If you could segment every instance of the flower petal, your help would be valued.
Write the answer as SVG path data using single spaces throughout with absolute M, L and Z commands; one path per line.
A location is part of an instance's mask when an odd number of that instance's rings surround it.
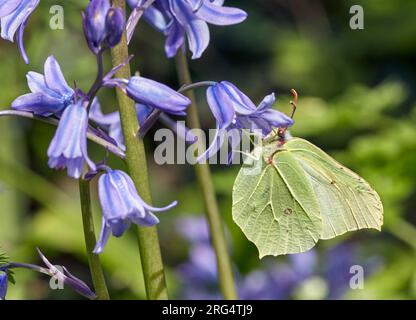
M 204 1 L 203 5 L 196 11 L 196 16 L 200 18 L 211 24 L 224 26 L 227 25 L 231 25 L 240 23 L 247 18 L 247 13 L 241 9 L 230 7 L 224 7 L 214 4 L 209 1 Z
M 154 108 L 152 108 L 146 105 L 140 104 L 136 104 L 136 110 L 139 123 L 141 127 L 145 122 L 145 121 L 152 112 L 153 112 Z
M 268 121 L 275 127 L 284 127 L 284 128 L 292 126 L 294 124 L 294 120 L 285 114 L 279 111 L 271 109 L 268 110 L 262 114 L 262 117 Z
M 163 84 L 157 82 L 143 77 L 132 77 L 127 84 L 126 89 L 128 95 L 137 102 L 154 107 L 171 114 L 178 115 L 185 115 L 185 111 L 191 102 L 188 98 Z
M 247 115 L 251 114 L 256 111 L 256 107 L 252 101 L 242 92 L 234 85 L 231 83 L 226 81 L 222 81 L 221 83 L 233 102 L 233 106 L 237 114 Z
M 173 14 L 185 30 L 188 38 L 189 47 L 193 54 L 192 58 L 195 59 L 200 58 L 202 54 L 206 49 L 209 45 L 210 35 L 207 23 L 203 20 L 197 17 L 194 13 L 191 7 L 188 3 L 183 0 L 170 0 L 170 7 Z
M 123 186 L 123 184 L 113 180 L 114 170 L 109 173 L 105 174 L 100 177 L 99 182 L 99 198 L 101 207 L 103 212 L 103 216 L 107 222 L 111 220 L 126 219 L 129 212 L 133 210 L 133 206 L 124 199 L 128 191 L 126 187 Z
M 55 134 L 49 146 L 47 154 L 48 154 L 49 160 L 48 164 L 52 168 L 60 169 L 66 167 L 69 176 L 77 179 L 81 176 L 84 166 L 84 159 L 92 169 L 95 170 L 95 164 L 89 159 L 86 146 L 87 142 L 88 114 L 82 102 L 68 106 L 64 111 Z
M 225 141 L 226 131 L 225 129 L 219 129 L 217 126 L 216 131 L 213 140 L 208 148 L 205 152 L 198 156 L 196 160 L 197 163 L 203 163 L 208 159 L 210 158 L 220 150 Z
M 0 0 L 0 18 L 8 15 L 13 11 L 15 10 L 22 0 Z
M 262 112 L 272 108 L 272 107 L 275 102 L 276 98 L 274 93 L 271 94 L 266 96 L 258 106 L 257 108 L 257 112 Z
M 65 278 L 64 279 L 64 283 L 70 287 L 75 291 L 81 295 L 91 300 L 93 300 L 97 298 L 96 294 L 89 288 L 87 284 L 70 273 L 66 268 L 62 266 L 64 273 Z
M 161 32 L 164 32 L 168 25 L 168 23 L 165 17 L 162 12 L 153 6 L 152 6 L 145 10 L 145 11 L 143 15 L 144 19 L 153 27 L 157 30 Z
M 11 107 L 16 110 L 26 111 L 31 112 L 38 115 L 47 116 L 61 112 L 65 106 L 64 105 L 61 100 L 44 94 L 39 92 L 35 93 L 31 93 L 23 95 L 15 99 L 12 103 Z
M 109 126 L 120 122 L 120 118 L 118 110 L 108 114 L 103 114 L 101 110 L 101 106 L 98 99 L 96 98 L 95 98 L 90 108 L 89 117 L 92 120 L 98 124 L 101 125 L 105 126 Z
M 39 3 L 40 0 L 22 0 L 16 9 L 8 15 L 1 18 L 1 38 L 14 42 L 14 36 L 18 28 L 27 20 L 30 15 L 34 10 Z
M 176 206 L 178 202 L 177 201 L 173 201 L 173 202 L 166 206 L 160 208 L 151 206 L 146 203 L 144 203 L 144 208 L 149 211 L 160 212 L 158 213 L 162 212 L 167 211 L 171 209 Z
M 173 21 L 170 25 L 168 29 L 166 31 L 167 37 L 165 43 L 165 51 L 168 58 L 172 58 L 176 55 L 178 50 L 183 46 L 185 39 L 185 33 L 183 28 L 175 21 Z
M 128 221 L 121 219 L 114 219 L 116 220 L 108 221 L 111 227 L 112 235 L 116 237 L 121 237 L 124 233 L 129 227 L 130 225 L 129 221 Z
M 7 291 L 8 287 L 8 276 L 6 272 L 0 271 L 0 300 L 5 300 L 6 298 Z
M 63 96 L 72 96 L 74 92 L 72 88 L 69 87 L 64 77 L 60 67 L 57 61 L 54 56 L 49 56 L 46 61 L 44 67 L 45 81 L 48 87 Z
M 160 221 L 155 215 L 150 212 L 146 212 L 148 213 L 142 218 L 136 217 L 132 217 L 131 220 L 135 223 L 142 226 L 146 227 L 150 227 L 155 225 L 159 223 Z
M 227 127 L 231 124 L 234 119 L 235 115 L 235 111 L 233 107 L 233 104 L 230 98 L 225 89 L 224 85 L 220 84 L 215 84 L 217 85 L 212 86 L 207 89 L 207 98 L 208 104 L 217 122 L 219 130 Z
M 59 94 L 52 90 L 47 87 L 44 76 L 42 74 L 35 72 L 29 71 L 26 77 L 28 84 L 29 89 L 34 93 L 42 93 L 60 100 L 61 96 Z
M 103 216 L 102 221 L 102 225 L 99 237 L 93 252 L 95 254 L 99 254 L 103 252 L 106 245 L 108 241 L 111 234 L 111 229 L 107 224 L 105 219 Z

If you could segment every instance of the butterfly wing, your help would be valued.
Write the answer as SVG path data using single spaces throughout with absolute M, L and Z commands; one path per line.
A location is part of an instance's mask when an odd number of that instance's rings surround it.
M 383 207 L 379 196 L 373 188 L 361 177 L 335 160 L 319 148 L 305 140 L 298 138 L 293 138 L 287 142 L 284 146 L 298 161 L 309 178 L 319 203 L 321 215 L 323 220 L 323 228 L 322 239 L 329 239 L 347 232 L 367 228 L 371 228 L 380 230 L 383 223 Z
M 313 247 L 321 236 L 322 228 L 322 221 L 319 214 L 319 206 L 308 178 L 299 164 L 289 152 L 282 151 L 275 154 L 271 163 L 267 163 L 261 159 L 262 163 L 261 173 L 253 174 L 251 168 L 242 167 L 236 179 L 233 189 L 233 204 L 232 211 L 233 219 L 249 240 L 257 246 L 261 258 L 267 255 L 276 255 L 300 253 L 308 250 Z

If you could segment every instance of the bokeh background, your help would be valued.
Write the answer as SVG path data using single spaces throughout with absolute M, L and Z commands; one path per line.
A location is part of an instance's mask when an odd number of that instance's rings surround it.
M 300 95 L 299 106 L 292 134 L 310 140 L 366 178 L 380 194 L 385 208 L 385 223 L 381 232 L 363 230 L 328 241 L 320 241 L 314 250 L 300 255 L 266 258 L 260 261 L 255 246 L 246 240 L 231 218 L 231 189 L 239 167 L 213 167 L 216 188 L 223 218 L 227 225 L 227 233 L 240 295 L 252 299 L 409 299 L 416 298 L 416 217 L 415 213 L 416 155 L 416 23 L 416 2 L 407 0 L 326 1 L 290 0 L 227 0 L 227 4 L 241 7 L 249 13 L 249 19 L 242 24 L 226 28 L 211 27 L 212 42 L 201 60 L 190 62 L 194 80 L 230 80 L 257 102 L 274 90 L 278 96 L 276 108 L 289 112 L 289 89 L 296 88 Z M 0 118 L 0 247 L 14 261 L 40 263 L 35 251 L 37 245 L 56 264 L 62 264 L 90 284 L 83 240 L 77 184 L 62 172 L 51 171 L 47 166 L 46 150 L 56 128 L 28 120 Z M 219 298 L 214 257 L 209 244 L 201 201 L 191 165 L 156 166 L 152 157 L 153 141 L 151 132 L 146 139 L 155 205 L 164 205 L 176 198 L 180 203 L 175 210 L 161 216 L 160 235 L 171 297 L 182 299 Z M 82 36 L 80 11 L 87 5 L 87 0 L 61 1 L 43 0 L 29 21 L 25 37 L 31 65 L 24 65 L 14 44 L 0 40 L 0 106 L 6 110 L 15 97 L 28 91 L 25 75 L 29 70 L 42 71 L 45 58 L 53 53 L 60 63 L 68 81 L 86 90 L 95 78 L 95 64 Z M 134 231 L 130 230 L 123 238 L 110 240 L 102 259 L 112 298 L 119 299 L 144 298 L 144 288 Z M 132 65 L 144 75 L 178 88 L 174 62 L 164 57 L 162 36 L 142 22 L 136 33 L 131 51 L 135 56 Z M 16 270 L 17 284 L 10 287 L 8 299 L 79 299 L 71 289 L 51 291 L 46 277 L 23 270 Z M 365 15 L 365 30 L 351 30 L 349 8 L 355 4 L 363 5 Z M 352 291 L 349 287 L 351 265 L 362 265 L 365 271 L 365 289 Z M 51 30 L 49 9 L 54 4 L 64 6 L 65 30 Z M 198 94 L 204 129 L 214 128 L 202 91 Z M 113 91 L 106 91 L 99 95 L 107 112 L 116 109 Z M 99 231 L 100 214 L 94 185 L 94 210 Z M 103 149 L 90 145 L 95 160 L 104 157 Z M 111 165 L 123 168 L 123 163 L 111 158 Z

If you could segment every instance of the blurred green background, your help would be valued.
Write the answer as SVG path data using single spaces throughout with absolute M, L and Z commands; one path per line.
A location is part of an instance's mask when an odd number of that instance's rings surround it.
M 416 2 L 407 0 L 326 1 L 290 0 L 230 0 L 225 3 L 241 7 L 249 13 L 249 20 L 239 25 L 222 28 L 211 26 L 211 46 L 200 60 L 190 62 L 194 80 L 230 80 L 257 102 L 272 91 L 277 92 L 278 102 L 275 107 L 286 112 L 290 111 L 289 90 L 294 87 L 301 95 L 292 134 L 312 141 L 368 180 L 380 194 L 385 208 L 385 222 L 382 232 L 366 231 L 351 233 L 333 240 L 319 242 L 315 250 L 318 261 L 313 277 L 297 284 L 295 289 L 287 293 L 286 298 L 328 298 L 332 280 L 325 272 L 328 262 L 327 250 L 357 250 L 351 263 L 363 266 L 370 257 L 377 257 L 377 268 L 365 275 L 365 288 L 361 290 L 344 289 L 336 298 L 391 299 L 416 299 L 416 216 L 414 211 L 416 202 L 416 75 Z M 46 150 L 56 128 L 22 119 L 0 118 L 0 247 L 14 261 L 39 263 L 35 250 L 38 245 L 54 264 L 64 264 L 71 272 L 90 283 L 83 240 L 77 183 L 67 178 L 64 172 L 55 172 L 48 168 Z M 76 81 L 78 87 L 87 90 L 95 78 L 95 62 L 85 43 L 81 28 L 81 13 L 88 1 L 60 1 L 44 0 L 32 16 L 26 29 L 25 40 L 31 62 L 30 67 L 23 64 L 15 44 L 0 40 L 0 105 L 6 110 L 15 97 L 28 92 L 25 75 L 30 70 L 42 72 L 44 59 L 52 53 L 57 57 L 69 84 Z M 179 217 L 203 215 L 203 204 L 197 192 L 192 166 L 156 166 L 150 153 L 155 146 L 150 132 L 146 142 L 148 151 L 154 203 L 161 206 L 175 199 L 179 201 L 178 207 L 162 217 L 160 227 L 161 244 L 172 298 L 182 298 L 186 282 L 176 268 L 187 262 L 189 244 L 174 228 Z M 135 233 L 131 229 L 123 238 L 110 240 L 102 259 L 113 299 L 145 298 Z M 259 261 L 256 249 L 231 221 L 231 189 L 239 167 L 213 167 L 220 208 L 229 231 L 230 246 L 235 267 L 241 278 L 267 266 L 287 265 L 288 257 L 270 257 Z M 166 58 L 163 51 L 164 37 L 142 22 L 136 32 L 131 51 L 135 56 L 131 65 L 146 76 L 178 88 L 174 62 Z M 79 299 L 70 289 L 50 291 L 48 279 L 28 271 L 16 270 L 17 284 L 10 287 L 8 299 Z M 49 29 L 50 7 L 56 4 L 64 6 L 65 30 Z M 349 9 L 355 3 L 364 7 L 365 30 L 351 30 Z M 202 91 L 198 93 L 204 129 L 214 128 Z M 107 111 L 115 110 L 115 99 L 112 90 L 100 94 L 102 104 Z M 95 159 L 103 158 L 104 151 L 91 144 L 91 152 Z M 94 189 L 94 210 L 99 231 L 100 213 Z M 341 268 L 331 277 L 342 278 L 349 274 L 349 269 Z M 123 163 L 112 158 L 111 165 L 123 168 Z

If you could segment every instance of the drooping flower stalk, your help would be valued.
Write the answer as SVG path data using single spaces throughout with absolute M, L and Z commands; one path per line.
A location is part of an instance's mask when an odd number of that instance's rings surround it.
M 126 162 L 129 173 L 137 189 L 140 193 L 142 199 L 147 203 L 151 203 L 151 198 L 145 151 L 144 145 L 142 140 L 136 137 L 139 127 L 134 101 L 125 95 L 121 90 L 117 90 L 117 97 L 120 114 L 120 119 L 126 147 Z M 154 225 L 153 227 L 138 227 L 138 237 L 144 280 L 148 299 L 167 299 L 168 297 L 164 270 L 158 236 L 157 229 Z M 112 61 L 114 67 L 124 62 L 129 57 L 126 34 L 124 33 L 121 41 L 118 45 L 111 49 Z M 118 78 L 130 79 L 131 75 L 130 66 L 128 64 L 116 72 Z M 113 6 L 120 8 L 125 11 L 125 0 L 113 0 Z
M 209 164 L 195 164 L 195 170 L 198 182 L 204 201 L 205 211 L 209 226 L 212 244 L 216 254 L 219 279 L 221 291 L 225 299 L 234 300 L 237 296 L 231 262 L 227 247 L 224 230 L 223 223 L 221 219 L 210 169 Z M 179 49 L 176 59 L 176 63 L 179 79 L 182 85 L 186 85 L 192 83 L 186 55 Z M 188 96 L 193 102 L 188 110 L 188 121 L 191 129 L 200 128 L 200 121 L 198 115 L 195 96 L 192 90 L 187 92 Z M 195 143 L 202 143 L 200 140 Z
M 93 251 L 96 244 L 96 237 L 94 227 L 93 217 L 91 207 L 91 201 L 89 180 L 79 179 L 79 188 L 84 234 L 87 256 L 87 258 L 94 287 L 98 300 L 108 300 L 110 299 L 101 264 L 99 255 L 94 254 Z

